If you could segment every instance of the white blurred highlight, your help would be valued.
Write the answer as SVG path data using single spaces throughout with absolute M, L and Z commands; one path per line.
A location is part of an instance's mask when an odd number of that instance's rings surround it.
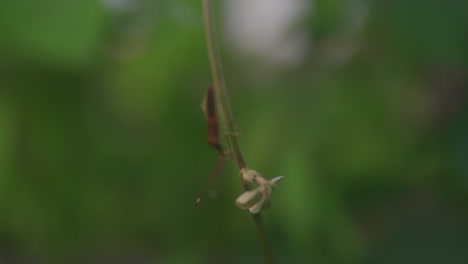
M 226 31 L 228 43 L 234 50 L 243 55 L 252 55 L 263 60 L 267 63 L 275 65 L 292 65 L 301 64 L 309 46 L 307 34 L 299 29 L 301 28 L 295 26 L 307 13 L 310 8 L 311 1 L 303 0 L 229 0 L 224 2 L 225 6 Z

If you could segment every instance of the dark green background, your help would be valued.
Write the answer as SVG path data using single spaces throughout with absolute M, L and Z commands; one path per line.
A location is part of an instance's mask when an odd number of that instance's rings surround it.
M 206 142 L 205 120 L 199 106 L 206 87 L 211 80 L 203 33 L 200 2 L 195 0 L 137 1 L 127 9 L 109 11 L 100 1 L 2 0 L 0 4 L 0 263 L 261 263 L 262 259 L 253 222 L 248 213 L 235 207 L 234 200 L 243 191 L 234 164 L 227 165 L 219 185 L 217 199 L 206 196 L 198 210 L 193 209 L 194 199 L 217 161 L 217 154 Z M 245 134 L 240 138 L 248 165 L 269 178 L 280 175 L 286 176 L 273 194 L 272 205 L 263 215 L 274 252 L 279 263 L 466 263 L 468 256 L 468 31 L 467 0 L 332 1 L 316 0 L 311 6 L 311 15 L 296 26 L 306 28 L 312 44 L 303 64 L 288 69 L 268 68 L 257 59 L 237 55 L 221 41 L 228 87 L 237 124 Z M 359 5 L 366 7 L 370 14 L 358 32 L 349 32 L 348 11 Z M 348 45 L 356 47 L 353 57 L 341 63 L 327 64 L 322 60 L 328 47 L 337 52 Z

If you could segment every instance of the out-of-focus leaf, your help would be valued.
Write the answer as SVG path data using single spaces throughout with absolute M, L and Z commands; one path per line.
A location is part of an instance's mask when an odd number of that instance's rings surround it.
M 424 1 L 426 0 L 399 0 L 397 1 L 379 1 L 374 3 L 375 6 L 373 15 L 380 24 L 378 35 L 388 48 L 392 49 L 392 54 L 397 54 L 403 59 L 408 62 L 419 64 L 439 62 L 446 63 L 457 63 L 467 66 L 468 54 L 466 47 L 468 44 L 468 32 L 466 28 L 468 21 L 466 14 L 466 10 L 468 10 L 468 2 L 461 0 L 442 1 L 434 0 Z
M 90 0 L 75 1 L 71 0 L 46 0 L 42 1 L 26 0 L 9 1 L 4 0 L 0 2 L 0 51 L 3 57 L 38 64 L 65 66 L 80 65 L 90 61 L 99 47 L 99 42 L 102 37 L 103 21 L 103 12 L 100 1 Z

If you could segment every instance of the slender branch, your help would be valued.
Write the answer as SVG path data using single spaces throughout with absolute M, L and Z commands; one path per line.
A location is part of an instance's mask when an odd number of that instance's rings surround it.
M 203 4 L 203 13 L 207 47 L 209 60 L 214 81 L 214 87 L 216 99 L 220 108 L 220 117 L 224 122 L 228 132 L 226 134 L 233 151 L 234 156 L 240 170 L 241 169 L 247 167 L 244 159 L 242 153 L 238 139 L 234 132 L 235 132 L 235 128 L 233 116 L 231 111 L 229 99 L 224 79 L 221 61 L 216 43 L 213 14 L 211 0 L 202 0 Z
M 256 214 L 252 214 L 254 220 L 259 238 L 261 242 L 261 245 L 265 260 L 265 263 L 269 263 L 270 264 L 274 263 L 274 260 L 270 245 L 266 234 L 263 222 L 262 217 L 260 213 Z
M 226 135 L 230 144 L 235 159 L 240 170 L 247 167 L 247 165 L 244 159 L 238 138 L 235 134 L 236 128 L 230 105 L 227 89 L 225 84 L 221 61 L 216 43 L 216 39 L 214 25 L 214 21 L 212 9 L 212 0 L 202 0 L 204 25 L 208 55 L 214 84 L 214 91 L 220 114 L 220 118 L 225 123 L 227 131 Z M 273 256 L 266 234 L 263 221 L 260 214 L 252 214 L 265 259 L 265 263 L 273 263 Z M 248 184 L 242 180 L 242 184 L 245 190 L 249 190 Z

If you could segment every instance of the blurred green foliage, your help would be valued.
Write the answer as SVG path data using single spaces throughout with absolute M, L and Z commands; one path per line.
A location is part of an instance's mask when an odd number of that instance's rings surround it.
M 196 196 L 215 163 L 218 155 L 206 143 L 204 117 L 199 107 L 205 88 L 211 79 L 205 49 L 199 1 L 120 1 L 129 5 L 124 7 L 104 5 L 111 1 L 1 0 L 0 5 L 0 263 L 258 263 L 262 261 L 254 228 L 249 214 L 234 207 L 234 200 L 242 191 L 234 164 L 228 165 L 219 185 L 217 199 L 205 198 L 198 210 L 192 209 Z M 314 43 L 304 63 L 292 69 L 272 69 L 269 75 L 256 70 L 262 63 L 240 56 L 223 46 L 227 81 L 237 122 L 244 134 L 241 139 L 248 164 L 269 178 L 279 175 L 286 176 L 273 195 L 272 207 L 264 214 L 272 245 L 279 263 L 464 263 L 468 257 L 467 199 L 468 195 L 468 60 L 467 1 L 337 1 L 315 0 L 310 17 L 301 24 Z M 339 63 L 326 63 L 327 47 L 345 50 L 354 46 L 352 57 Z M 358 31 L 349 26 L 359 10 L 367 10 L 368 17 Z

